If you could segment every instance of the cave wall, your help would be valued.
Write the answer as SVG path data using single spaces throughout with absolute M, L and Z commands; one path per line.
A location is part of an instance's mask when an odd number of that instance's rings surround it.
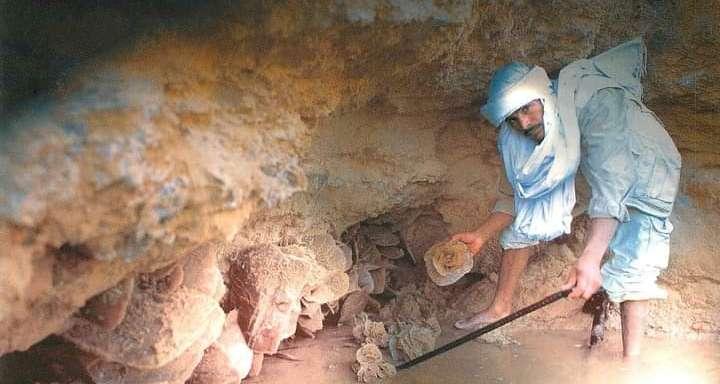
M 277 229 L 266 238 L 277 242 L 289 232 L 338 234 L 355 222 L 390 211 L 429 205 L 442 213 L 451 233 L 479 225 L 493 202 L 500 164 L 495 149 L 495 131 L 478 114 L 492 70 L 511 59 L 542 65 L 551 74 L 573 60 L 598 53 L 635 36 L 643 36 L 649 48 L 645 100 L 662 119 L 683 155 L 682 189 L 672 218 L 675 223 L 670 267 L 661 280 L 670 289 L 670 299 L 657 308 L 651 326 L 660 332 L 680 335 L 719 334 L 720 261 L 714 233 L 720 221 L 720 156 L 718 152 L 718 67 L 720 7 L 704 2 L 602 1 L 504 2 L 371 0 L 359 2 L 337 0 L 317 2 L 248 2 L 241 5 L 220 5 L 190 28 L 164 26 L 133 35 L 126 43 L 104 50 L 98 48 L 67 70 L 48 70 L 48 97 L 3 96 L 18 101 L 5 115 L 0 141 L 0 271 L 0 354 L 25 348 L 66 326 L 65 320 L 89 299 L 130 275 L 167 265 L 195 244 Z M 117 12 L 106 12 L 81 23 L 92 24 L 118 19 Z M 64 42 L 71 58 L 86 52 L 79 43 Z M 98 41 L 77 27 L 77 42 Z M 562 274 L 562 263 L 549 263 L 547 274 Z M 22 79 L 25 68 L 19 58 L 15 78 Z M 127 19 L 155 20 L 139 11 Z

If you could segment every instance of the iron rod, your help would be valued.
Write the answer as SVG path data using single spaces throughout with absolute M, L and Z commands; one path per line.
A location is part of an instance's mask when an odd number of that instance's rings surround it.
M 552 294 L 537 302 L 527 306 L 509 315 L 489 324 L 445 345 L 402 364 L 395 368 L 399 370 L 408 368 L 454 348 L 504 325 L 543 307 L 568 296 L 572 289 L 567 289 Z

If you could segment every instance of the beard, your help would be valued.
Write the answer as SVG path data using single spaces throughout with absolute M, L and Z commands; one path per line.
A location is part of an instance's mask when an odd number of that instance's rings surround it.
M 533 139 L 539 144 L 543 140 L 545 135 L 544 128 L 544 122 L 541 121 L 541 122 L 531 127 L 530 127 L 524 131 L 524 135 Z

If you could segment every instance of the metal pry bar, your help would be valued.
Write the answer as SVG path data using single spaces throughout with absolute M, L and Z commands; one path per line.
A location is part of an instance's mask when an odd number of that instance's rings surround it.
M 568 296 L 573 289 L 567 289 L 552 294 L 537 302 L 523 308 L 511 314 L 485 326 L 443 346 L 402 364 L 399 365 L 395 368 L 399 370 L 408 368 L 454 348 L 506 324 L 543 307 Z

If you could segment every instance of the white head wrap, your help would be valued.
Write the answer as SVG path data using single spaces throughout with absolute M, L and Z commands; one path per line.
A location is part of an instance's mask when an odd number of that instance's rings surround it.
M 569 233 L 572 219 L 571 211 L 575 203 L 574 180 L 580 157 L 579 132 L 576 124 L 562 124 L 556 108 L 556 96 L 546 72 L 540 67 L 530 68 L 519 63 L 513 63 L 498 70 L 491 81 L 489 102 L 482 108 L 482 113 L 495 125 L 500 127 L 498 146 L 503 159 L 506 175 L 514 191 L 516 216 L 512 226 L 512 233 L 505 236 L 503 242 L 550 240 L 564 233 Z M 538 143 L 509 126 L 505 121 L 506 117 L 524 105 L 538 98 L 543 103 L 544 111 L 543 117 L 545 136 L 542 142 Z

